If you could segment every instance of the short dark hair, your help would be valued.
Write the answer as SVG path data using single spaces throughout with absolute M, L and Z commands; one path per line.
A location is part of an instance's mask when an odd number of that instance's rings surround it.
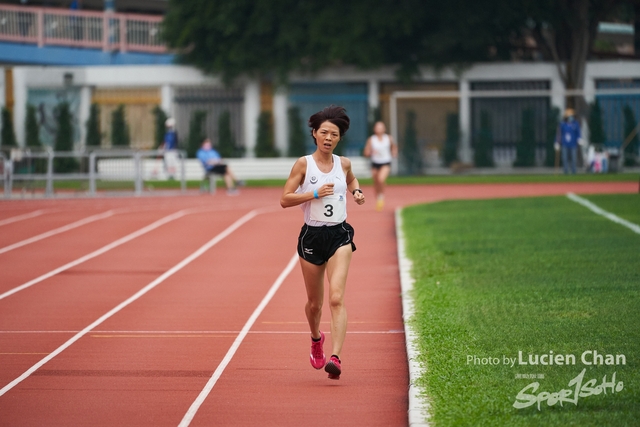
M 350 120 L 346 113 L 346 109 L 342 106 L 331 105 L 312 115 L 308 121 L 308 125 L 311 129 L 311 134 L 313 138 L 313 131 L 317 131 L 324 122 L 328 121 L 335 125 L 339 128 L 340 136 L 341 137 L 346 133 L 350 125 Z

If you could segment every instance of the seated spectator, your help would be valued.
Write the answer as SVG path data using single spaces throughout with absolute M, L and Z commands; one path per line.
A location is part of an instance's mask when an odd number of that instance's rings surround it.
M 205 138 L 202 143 L 201 147 L 197 153 L 197 158 L 202 162 L 206 175 L 208 176 L 212 174 L 223 176 L 228 194 L 233 195 L 238 194 L 237 183 L 235 177 L 228 166 L 224 163 L 223 163 L 220 155 L 217 151 L 213 149 L 212 144 L 209 138 Z

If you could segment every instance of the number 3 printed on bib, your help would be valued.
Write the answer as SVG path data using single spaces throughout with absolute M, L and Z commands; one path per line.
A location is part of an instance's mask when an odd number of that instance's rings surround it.
M 339 195 L 332 195 L 311 201 L 311 207 L 310 216 L 312 220 L 325 222 L 338 223 L 345 221 L 346 207 L 346 201 L 344 197 Z

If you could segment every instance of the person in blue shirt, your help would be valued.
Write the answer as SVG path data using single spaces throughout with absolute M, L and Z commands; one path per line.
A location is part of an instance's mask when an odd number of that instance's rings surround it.
M 559 125 L 556 137 L 555 146 L 556 151 L 561 150 L 563 170 L 566 175 L 570 172 L 575 175 L 576 171 L 577 157 L 577 146 L 582 144 L 580 125 L 578 121 L 575 117 L 575 113 L 573 109 L 569 108 L 565 111 L 563 120 Z
M 205 138 L 202 143 L 201 147 L 198 151 L 196 155 L 201 162 L 205 170 L 207 176 L 211 174 L 221 175 L 223 177 L 227 190 L 227 194 L 234 195 L 238 193 L 236 179 L 229 166 L 222 162 L 222 159 L 220 155 L 212 146 L 211 140 L 209 138 Z
M 165 127 L 166 129 L 163 142 L 160 148 L 164 153 L 164 163 L 165 171 L 169 179 L 174 179 L 178 168 L 178 154 L 176 150 L 178 149 L 178 137 L 177 132 L 175 129 L 175 119 L 169 117 L 165 122 Z

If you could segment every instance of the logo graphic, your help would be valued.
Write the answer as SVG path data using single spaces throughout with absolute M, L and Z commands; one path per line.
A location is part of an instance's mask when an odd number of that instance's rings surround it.
M 307 254 L 313 254 L 313 249 L 305 248 L 304 247 L 304 252 Z
M 339 195 L 339 201 L 343 201 L 343 195 Z
M 310 183 L 313 184 L 317 183 L 318 179 L 316 176 L 312 176 L 310 179 Z

